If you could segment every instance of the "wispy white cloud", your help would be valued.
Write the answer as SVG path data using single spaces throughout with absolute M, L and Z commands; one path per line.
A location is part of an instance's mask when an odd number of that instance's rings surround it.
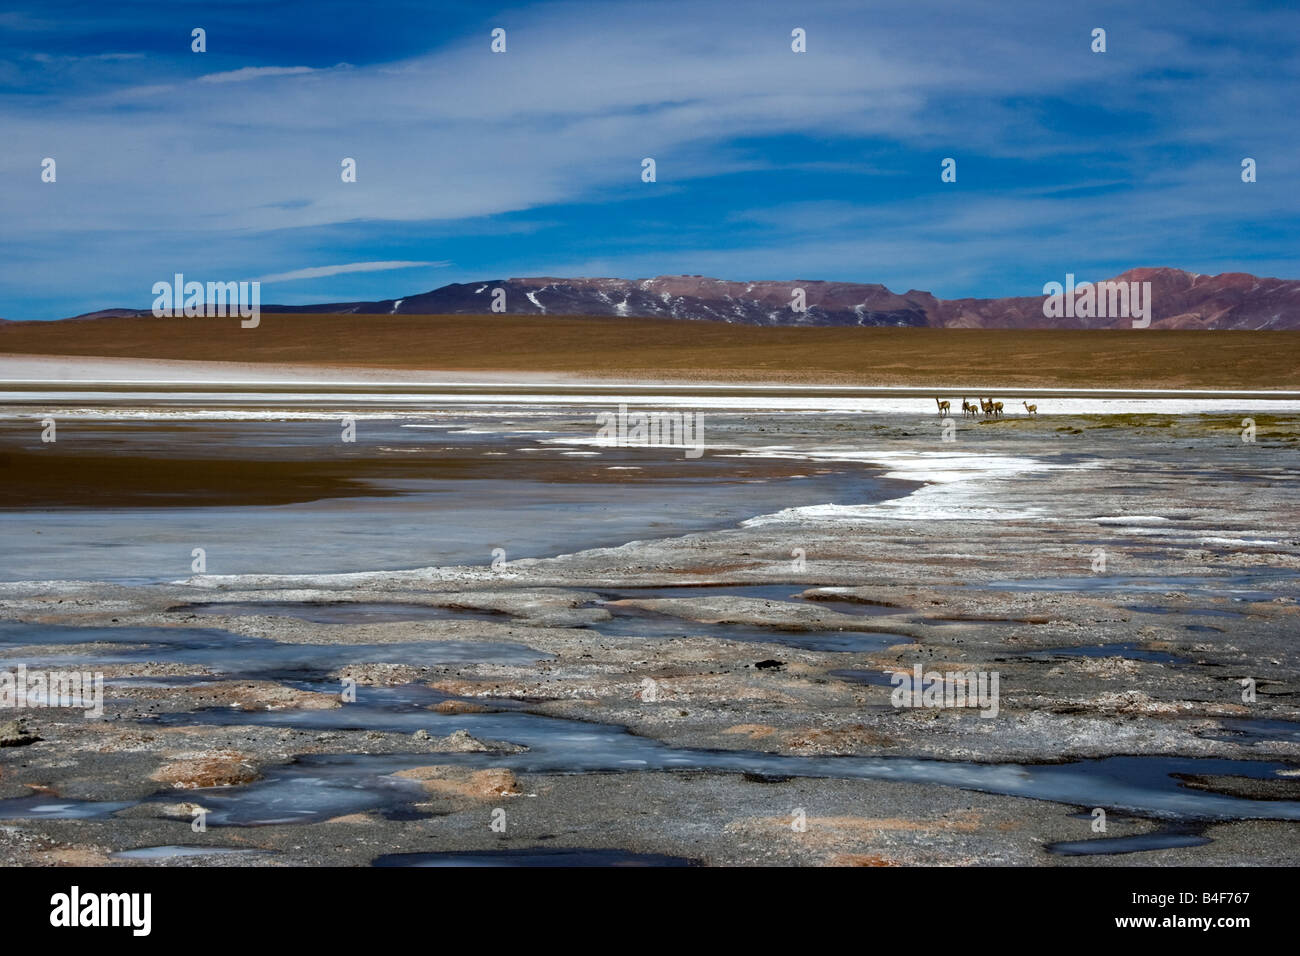
M 396 270 L 420 267 L 442 268 L 450 265 L 450 261 L 375 261 L 304 268 L 260 277 L 257 281 L 266 283 L 285 282 L 328 277 L 351 273 L 360 273 Z
M 47 64 L 82 62 L 111 62 L 143 59 L 145 54 L 136 52 L 103 53 L 83 56 L 67 55 L 53 55 L 40 52 L 30 54 L 28 58 L 36 62 Z
M 235 70 L 208 74 L 199 77 L 197 81 L 207 83 L 224 83 L 241 82 L 272 77 L 278 77 L 296 75 L 317 72 L 313 68 L 305 66 L 283 67 L 270 66 L 266 67 L 246 67 Z
M 426 54 L 381 64 L 337 67 L 249 66 L 194 78 L 195 69 L 249 62 L 192 56 L 169 69 L 155 59 L 49 71 L 58 85 L 40 97 L 0 97 L 0 202 L 8 235 L 0 262 L 0 294 L 34 299 L 77 275 L 90 295 L 142 295 L 152 281 L 196 262 L 223 275 L 376 255 L 469 260 L 470 255 L 422 240 L 430 232 L 457 238 L 491 220 L 493 241 L 474 244 L 479 259 L 531 273 L 592 259 L 605 273 L 714 272 L 733 277 L 834 273 L 961 294 L 963 283 L 1028 257 L 1056 264 L 1082 254 L 1132 257 L 1126 265 L 1192 249 L 1171 266 L 1232 246 L 1223 223 L 1268 224 L 1245 254 L 1288 249 L 1282 226 L 1300 218 L 1300 192 L 1275 186 L 1300 173 L 1300 144 L 1285 96 L 1300 78 L 1300 57 L 1257 54 L 1297 34 L 1300 13 L 1261 3 L 1235 18 L 1189 4 L 1178 15 L 1121 0 L 1090 3 L 1087 20 L 1068 5 L 982 0 L 939 6 L 924 0 L 745 5 L 709 0 L 661 0 L 648 18 L 641 3 L 588 2 L 513 7 L 498 18 L 509 30 L 509 52 L 491 54 L 487 34 L 437 36 Z M 732 178 L 703 205 L 727 229 L 697 227 L 656 246 L 629 229 L 604 249 L 598 233 L 582 249 L 583 220 L 568 221 L 569 248 L 518 242 L 510 259 L 501 215 L 533 211 L 536 220 L 564 220 L 572 203 L 614 219 L 628 196 L 671 198 L 704 178 Z M 916 196 L 922 179 L 938 190 L 938 159 L 959 156 L 961 181 L 926 201 L 893 202 L 890 191 Z M 833 199 L 796 183 L 831 180 L 838 167 L 861 177 Z M 1127 196 L 1074 197 L 1051 192 L 1109 183 L 1129 187 Z M 278 273 L 267 282 L 346 275 L 353 265 Z M 1247 154 L 1260 159 L 1260 182 L 1246 187 L 1234 167 Z M 1109 54 L 1087 51 L 1093 21 L 1109 27 Z M 781 155 L 765 153 L 762 142 L 797 136 L 807 147 Z M 792 55 L 788 35 L 795 24 L 808 28 L 808 53 Z M 659 183 L 642 189 L 640 161 L 657 158 Z M 41 184 L 37 162 L 57 158 L 58 183 Z M 365 227 L 384 244 L 338 242 Z M 344 156 L 357 160 L 357 182 L 339 178 Z M 1087 165 L 1102 150 L 1103 169 Z

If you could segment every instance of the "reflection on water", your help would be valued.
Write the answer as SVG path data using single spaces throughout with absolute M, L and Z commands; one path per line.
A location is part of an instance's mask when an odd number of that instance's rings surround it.
M 356 443 L 342 443 L 338 423 L 326 421 L 80 423 L 44 449 L 27 423 L 0 423 L 0 456 L 9 455 L 11 476 L 26 477 L 25 498 L 15 487 L 0 506 L 0 580 L 81 579 L 145 582 L 189 577 L 194 547 L 203 547 L 210 574 L 269 573 L 317 574 L 490 563 L 494 548 L 504 548 L 507 560 L 546 556 L 735 525 L 755 515 L 828 501 L 867 503 L 907 493 L 913 484 L 879 478 L 867 465 L 840 463 L 809 469 L 807 462 L 711 455 L 687 460 L 662 448 L 592 447 L 576 458 L 566 446 L 545 443 L 552 431 L 479 434 L 444 418 L 437 428 L 415 428 L 401 422 L 363 419 L 357 423 Z M 572 435 L 573 415 L 562 418 Z
M 369 644 L 291 644 L 214 629 L 146 627 L 74 627 L 0 621 L 0 646 L 47 645 L 83 645 L 86 649 L 73 655 L 5 654 L 6 665 L 47 666 L 54 668 L 120 665 L 126 663 L 182 664 L 228 676 L 286 680 L 318 678 L 349 665 L 378 662 L 414 666 L 491 661 L 505 663 L 529 664 L 552 656 L 515 643 L 450 640 L 435 640 Z
M 1213 841 L 1197 832 L 1182 832 L 1178 830 L 1168 830 L 1145 834 L 1141 834 L 1119 837 L 1102 837 L 1091 839 L 1048 844 L 1045 848 L 1050 853 L 1067 856 L 1092 855 L 1114 855 L 1168 849 L 1202 846 Z
M 1029 658 L 1083 657 L 1096 659 L 1114 657 L 1143 661 L 1171 666 L 1190 665 L 1192 662 L 1182 657 L 1162 651 L 1148 649 L 1134 643 L 1120 642 L 1111 644 L 1071 646 L 1024 651 L 1021 656 Z
M 315 623 L 348 624 L 434 620 L 481 620 L 504 622 L 511 618 L 507 613 L 424 604 L 393 602 L 209 602 L 178 605 L 167 609 L 171 613 L 230 616 L 273 616 L 290 617 Z

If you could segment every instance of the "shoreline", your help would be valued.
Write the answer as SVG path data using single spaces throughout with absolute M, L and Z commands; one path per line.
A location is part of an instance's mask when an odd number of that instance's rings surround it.
M 671 397 L 691 396 L 836 398 L 913 397 L 931 401 L 936 396 L 996 394 L 1032 398 L 1049 397 L 1115 399 L 1242 399 L 1270 401 L 1300 401 L 1300 389 L 1078 387 L 933 383 L 896 385 L 794 384 L 778 378 L 745 382 L 671 379 L 617 378 L 596 380 L 572 374 L 513 370 L 470 372 L 432 369 L 420 370 L 339 365 L 264 365 L 257 363 L 127 359 L 88 360 L 73 356 L 16 356 L 0 353 L 0 401 L 38 392 L 102 394 L 105 399 L 129 390 L 160 397 L 185 392 L 266 394 L 313 392 L 389 396 L 407 393 L 434 398 L 440 394 L 461 395 L 552 396 L 561 391 L 586 396 L 627 396 L 639 399 L 650 393 Z

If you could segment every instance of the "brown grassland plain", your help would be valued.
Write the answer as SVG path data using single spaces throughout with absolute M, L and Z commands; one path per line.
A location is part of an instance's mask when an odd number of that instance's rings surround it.
M 861 385 L 889 385 L 1247 389 L 1292 389 L 1300 387 L 1300 331 L 1062 330 L 753 327 L 709 322 L 628 318 L 496 315 L 407 316 L 263 314 L 257 329 L 242 329 L 236 318 L 108 318 L 0 324 L 0 353 L 218 361 L 396 369 L 567 374 L 586 378 Z

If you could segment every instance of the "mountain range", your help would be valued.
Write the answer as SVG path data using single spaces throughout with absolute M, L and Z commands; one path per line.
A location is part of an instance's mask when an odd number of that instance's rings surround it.
M 450 284 L 431 291 L 396 299 L 292 306 L 262 305 L 262 313 L 308 313 L 378 315 L 489 314 L 496 289 L 504 290 L 504 311 L 511 314 L 645 317 L 770 326 L 897 326 L 961 328 L 1132 328 L 1131 318 L 1044 317 L 1044 295 L 985 299 L 973 298 L 943 300 L 923 291 L 892 292 L 883 285 L 806 280 L 735 282 L 695 275 L 676 275 L 643 279 L 534 277 Z M 1151 327 L 1177 329 L 1300 330 L 1300 281 L 1231 273 L 1210 276 L 1169 268 L 1134 268 L 1107 281 L 1150 283 Z M 150 315 L 149 310 L 109 309 L 75 317 L 79 319 Z M 804 290 L 806 311 L 796 312 L 790 306 L 796 288 Z

